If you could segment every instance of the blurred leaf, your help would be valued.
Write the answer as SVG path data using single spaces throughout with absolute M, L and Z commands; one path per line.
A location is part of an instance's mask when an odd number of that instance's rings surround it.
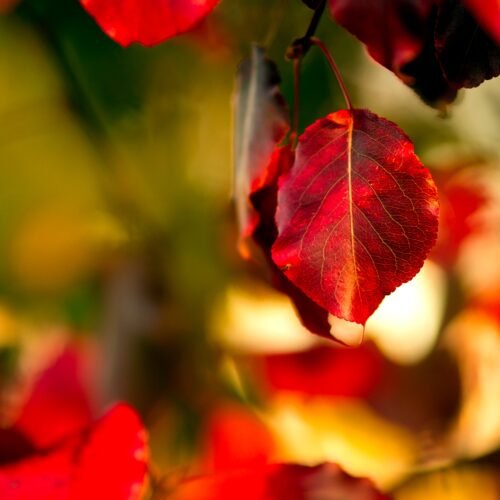
M 253 234 L 260 218 L 250 202 L 252 195 L 273 183 L 279 173 L 269 167 L 278 166 L 278 162 L 272 162 L 271 158 L 276 147 L 285 136 L 289 128 L 289 120 L 287 106 L 280 92 L 279 85 L 281 80 L 275 63 L 266 57 L 264 48 L 253 45 L 250 58 L 245 60 L 240 66 L 236 93 L 235 108 L 235 157 L 234 161 L 235 193 L 236 204 L 240 235 L 240 250 L 247 259 L 251 253 L 246 239 Z
M 485 30 L 487 30 L 494 39 L 500 44 L 500 6 L 496 0 L 464 0 L 465 4 L 479 21 Z
M 87 499 L 99 492 L 107 498 L 120 498 L 141 499 L 146 478 L 148 458 L 145 431 L 137 415 L 133 409 L 124 404 L 117 404 L 100 419 L 81 433 L 68 437 L 57 445 L 43 452 L 24 456 L 21 460 L 3 464 L 0 468 L 0 493 L 7 498 L 62 498 Z
M 243 500 L 296 500 L 338 498 L 345 500 L 381 500 L 390 498 L 375 489 L 369 481 L 364 478 L 354 478 L 346 474 L 338 465 L 326 463 L 311 467 L 293 464 L 279 464 L 240 470 L 218 475 L 202 477 L 189 480 L 182 483 L 168 496 L 156 495 L 154 499 L 170 498 L 174 500 L 214 500 L 236 498 Z
M 202 2 L 195 0 L 176 1 L 165 4 L 156 0 L 150 0 L 146 2 L 142 0 L 129 1 L 103 0 L 81 0 L 82 5 L 95 19 L 107 35 L 125 47 L 134 41 L 149 46 L 158 44 L 172 37 L 189 30 L 207 15 L 217 4 L 220 0 L 203 0 Z
M 376 388 L 380 380 L 383 369 L 383 358 L 373 345 L 365 344 L 356 349 L 349 349 L 333 346 L 321 346 L 302 352 L 286 354 L 277 354 L 255 359 L 257 367 L 261 366 L 264 387 L 272 392 L 292 392 L 301 394 L 307 399 L 314 396 L 364 398 Z
M 204 472 L 213 472 L 230 469 L 245 468 L 251 468 L 268 463 L 273 455 L 274 443 L 271 433 L 264 423 L 252 410 L 241 405 L 225 403 L 217 407 L 208 415 L 203 427 L 201 466 Z
M 446 0 L 440 3 L 435 32 L 435 39 L 436 53 L 445 77 L 454 88 L 471 88 L 476 87 L 485 81 L 500 75 L 500 43 L 495 41 L 483 30 L 474 17 L 460 1 L 454 0 Z M 500 12 L 495 12 L 497 16 Z
M 492 451 L 500 446 L 500 416 L 498 410 L 498 403 L 500 395 L 500 370 L 498 360 L 500 356 L 500 323 L 498 318 L 481 309 L 473 307 L 465 310 L 451 322 L 446 331 L 446 344 L 457 358 L 460 370 L 462 382 L 462 402 L 457 420 L 449 436 L 450 447 L 453 453 L 462 457 L 476 457 Z
M 40 374 L 32 381 L 28 396 L 22 407 L 21 411 L 14 424 L 14 428 L 30 440 L 37 449 L 46 448 L 89 425 L 92 416 L 90 388 L 85 384 L 83 368 L 85 360 L 85 353 L 81 345 L 74 344 L 66 347 L 60 355 Z

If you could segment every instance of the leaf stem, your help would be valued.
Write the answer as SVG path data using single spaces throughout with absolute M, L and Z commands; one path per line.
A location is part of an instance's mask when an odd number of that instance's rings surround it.
M 352 103 L 350 97 L 348 93 L 341 74 L 339 69 L 334 59 L 325 44 L 321 40 L 316 37 L 310 37 L 310 43 L 317 46 L 321 50 L 323 54 L 330 66 L 337 80 L 339 86 L 341 90 L 348 109 L 351 110 L 353 109 Z
M 300 111 L 300 71 L 302 58 L 306 55 L 311 46 L 311 39 L 314 35 L 317 29 L 326 5 L 326 0 L 320 0 L 316 8 L 309 24 L 303 37 L 294 40 L 286 52 L 286 57 L 294 62 L 293 72 L 294 84 L 294 103 L 292 129 L 290 136 L 292 147 L 294 150 L 297 143 Z

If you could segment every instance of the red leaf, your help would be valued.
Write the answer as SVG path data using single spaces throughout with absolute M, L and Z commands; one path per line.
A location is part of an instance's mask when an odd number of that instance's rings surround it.
M 264 365 L 265 381 L 271 390 L 296 392 L 311 396 L 319 395 L 324 396 L 364 398 L 371 394 L 380 382 L 383 368 L 383 358 L 376 348 L 369 344 L 365 344 L 356 349 L 350 349 L 321 346 L 304 352 L 266 356 L 263 360 Z
M 436 239 L 438 208 L 437 192 L 429 172 L 420 162 L 414 153 L 411 141 L 396 125 L 365 110 L 342 110 L 319 120 L 307 129 L 300 139 L 293 168 L 282 180 L 278 196 L 278 207 L 276 217 L 279 235 L 272 249 L 273 260 L 291 281 L 317 303 L 335 316 L 351 321 L 364 324 L 385 296 L 417 273 Z
M 83 6 L 108 36 L 123 46 L 136 42 L 148 46 L 155 45 L 191 29 L 214 9 L 220 0 L 80 0 Z
M 365 44 L 370 55 L 378 62 L 392 71 L 408 85 L 429 105 L 442 109 L 456 98 L 456 89 L 451 86 L 444 76 L 435 53 L 434 40 L 434 30 L 439 3 L 435 0 L 388 0 L 371 2 L 362 0 L 329 0 L 330 10 L 336 21 Z
M 483 27 L 498 44 L 500 44 L 500 5 L 498 0 L 462 0 L 465 4 L 475 16 Z
M 110 500 L 139 499 L 147 471 L 147 452 L 145 431 L 136 413 L 126 405 L 120 404 L 114 407 L 102 418 L 84 432 L 65 440 L 55 447 L 0 467 L 0 497 L 12 500 L 48 499 L 53 500 L 59 499 L 86 500 L 90 498 L 105 498 Z
M 186 481 L 175 490 L 170 498 L 174 500 L 228 500 L 232 499 L 245 500 L 303 500 L 317 498 L 337 498 L 345 500 L 384 500 L 389 498 L 375 489 L 369 480 L 362 478 L 354 478 L 342 471 L 338 465 L 326 463 L 312 467 L 292 464 L 277 464 L 258 468 L 234 471 L 216 475 L 197 478 Z
M 83 436 L 83 442 L 80 446 L 78 460 L 72 479 L 71 490 L 75 499 L 87 500 L 93 497 L 97 490 L 102 498 L 111 499 L 139 499 L 144 486 L 148 468 L 147 464 L 148 460 L 147 434 L 136 412 L 130 407 L 124 404 L 117 404 L 101 420 L 96 423 L 87 435 Z
M 239 70 L 235 104 L 235 186 L 234 190 L 240 234 L 240 251 L 244 257 L 249 258 L 252 254 L 249 242 L 259 223 L 259 217 L 250 198 L 260 191 L 274 184 L 283 161 L 284 150 L 275 147 L 284 138 L 289 128 L 288 108 L 279 90 L 280 77 L 276 65 L 266 57 L 264 49 L 254 45 L 250 58 L 242 63 Z
M 441 65 L 436 53 L 435 42 L 435 26 L 439 8 L 435 7 L 429 16 L 428 21 L 427 31 L 423 39 L 423 45 L 419 54 L 401 68 L 401 72 L 403 79 L 419 96 L 424 102 L 440 110 L 445 111 L 448 104 L 454 101 L 457 95 L 457 89 L 450 84 L 443 73 Z
M 39 448 L 46 447 L 71 434 L 89 425 L 92 419 L 92 414 L 89 396 L 82 379 L 82 353 L 75 345 L 66 348 L 53 364 L 46 369 L 35 382 L 32 390 L 14 426 L 18 431 L 31 440 L 34 445 Z
M 436 182 L 439 187 L 440 207 L 440 217 L 439 232 L 437 243 L 432 252 L 431 258 L 444 266 L 450 267 L 454 263 L 462 243 L 471 235 L 483 229 L 483 225 L 475 217 L 481 209 L 485 207 L 490 200 L 484 187 L 477 180 L 477 172 L 471 168 L 458 170 L 451 173 L 446 172 L 441 174 L 436 178 Z
M 500 45 L 484 32 L 470 13 L 458 0 L 443 0 L 440 4 L 435 31 L 435 51 L 443 73 L 447 81 L 456 89 L 476 87 L 485 81 L 500 75 Z
M 427 28 L 426 24 L 435 0 L 391 0 L 377 1 L 355 0 L 329 0 L 330 11 L 336 21 L 365 44 L 370 55 L 378 62 L 400 75 L 400 68 L 415 58 L 421 51 Z

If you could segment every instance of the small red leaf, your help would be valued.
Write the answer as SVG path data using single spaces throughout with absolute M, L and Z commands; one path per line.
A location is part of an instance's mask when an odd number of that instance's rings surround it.
M 210 13 L 220 0 L 171 0 L 167 1 L 159 0 L 80 0 L 83 6 L 96 21 L 103 31 L 111 38 L 123 46 L 136 42 L 148 46 L 156 45 L 166 40 L 189 30 Z
M 364 324 L 385 296 L 417 273 L 436 239 L 438 220 L 438 202 L 436 188 L 428 171 L 415 155 L 411 141 L 395 124 L 379 117 L 366 110 L 342 110 L 319 120 L 307 129 L 300 138 L 294 166 L 282 180 L 278 195 L 277 221 L 278 237 L 272 248 L 272 259 L 291 281 L 317 303 L 335 316 L 351 321 Z
M 465 4 L 475 16 L 486 31 L 488 31 L 491 37 L 500 45 L 500 3 L 496 0 L 462 0 Z

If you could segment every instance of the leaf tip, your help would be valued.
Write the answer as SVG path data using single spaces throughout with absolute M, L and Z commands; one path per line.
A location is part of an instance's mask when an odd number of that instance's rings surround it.
M 332 314 L 328 314 L 328 322 L 330 325 L 330 333 L 335 340 L 349 347 L 359 347 L 362 343 L 364 339 L 365 325 L 340 318 Z

